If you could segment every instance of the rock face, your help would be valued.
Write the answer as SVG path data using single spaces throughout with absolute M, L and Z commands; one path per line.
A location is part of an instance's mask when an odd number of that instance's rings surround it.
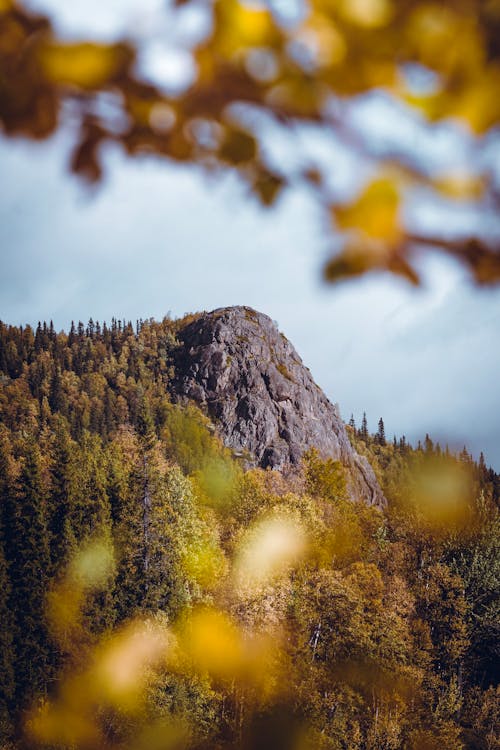
M 332 404 L 316 384 L 294 348 L 269 317 L 246 307 L 230 307 L 203 314 L 181 330 L 178 336 L 181 345 L 175 356 L 174 396 L 193 400 L 204 409 L 216 424 L 219 433 L 226 445 L 246 457 L 250 464 L 280 469 L 289 464 L 297 464 L 306 450 L 315 446 L 322 456 L 340 460 L 348 469 L 350 492 L 370 504 L 382 506 L 385 501 L 369 462 L 353 450 L 337 407 Z

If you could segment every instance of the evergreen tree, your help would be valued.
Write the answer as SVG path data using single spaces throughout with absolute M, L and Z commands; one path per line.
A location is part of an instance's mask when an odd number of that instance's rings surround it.
M 487 480 L 488 472 L 486 465 L 485 458 L 483 452 L 481 451 L 478 464 L 478 471 L 480 479 L 483 482 Z
M 14 702 L 15 680 L 14 668 L 15 656 L 13 639 L 14 627 L 14 618 L 9 603 L 11 595 L 11 589 L 7 563 L 4 552 L 4 539 L 3 528 L 0 527 L 0 585 L 1 589 L 0 602 L 0 620 L 1 624 L 0 633 L 0 742 L 2 746 L 6 745 L 11 736 L 13 728 L 12 723 L 12 717 L 15 706 Z
M 68 346 L 70 347 L 75 343 L 77 336 L 74 321 L 71 321 L 71 325 L 69 334 L 68 335 Z
M 43 334 L 41 322 L 39 321 L 36 329 L 35 338 L 35 352 L 38 353 L 42 351 L 44 342 L 43 341 Z
M 52 412 L 57 412 L 62 411 L 64 401 L 63 400 L 63 394 L 60 369 L 56 364 L 53 369 L 53 373 L 51 381 L 49 399 L 49 404 Z
M 359 433 L 359 437 L 365 442 L 368 442 L 369 436 L 366 412 L 363 412 L 363 416 L 361 426 Z
M 13 638 L 14 632 L 14 616 L 10 605 L 11 595 L 11 584 L 5 552 L 6 542 L 4 524 L 5 504 L 9 490 L 9 456 L 10 452 L 6 435 L 0 433 L 0 497 L 2 501 L 0 508 L 0 630 L 0 744 L 5 743 L 9 740 L 13 729 L 12 722 L 12 717 L 14 709 L 15 679 L 14 669 L 15 659 L 15 654 Z
M 382 417 L 379 419 L 378 426 L 378 430 L 376 436 L 376 440 L 379 445 L 384 446 L 386 445 L 385 428 L 384 423 Z
M 65 420 L 58 418 L 54 429 L 55 437 L 51 452 L 50 477 L 50 495 L 48 503 L 47 523 L 50 541 L 51 567 L 53 573 L 68 561 L 69 549 L 74 539 L 73 535 L 69 533 L 70 520 L 74 514 L 70 506 L 72 499 L 70 481 L 71 441 Z
M 43 615 L 50 566 L 49 537 L 45 518 L 46 498 L 42 480 L 40 452 L 33 439 L 28 438 L 24 446 L 22 467 L 19 475 L 7 489 L 4 499 L 4 514 L 5 551 L 11 582 L 10 605 L 14 615 L 14 641 L 16 656 L 15 670 L 17 707 L 22 708 L 29 704 L 33 697 L 44 693 L 50 676 L 49 639 Z
M 427 433 L 425 437 L 424 446 L 425 453 L 428 455 L 432 455 L 434 452 L 434 444 L 430 437 L 428 433 Z

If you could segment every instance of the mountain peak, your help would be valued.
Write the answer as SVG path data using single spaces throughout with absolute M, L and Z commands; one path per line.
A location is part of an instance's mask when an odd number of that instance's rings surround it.
M 234 306 L 203 313 L 180 330 L 178 336 L 180 344 L 175 356 L 175 374 L 173 389 L 175 397 L 193 400 L 213 419 L 225 444 L 236 452 L 244 454 L 250 464 L 278 469 L 299 463 L 304 452 L 313 447 L 323 456 L 340 460 L 348 470 L 351 494 L 375 505 L 383 505 L 385 501 L 372 469 L 364 457 L 359 456 L 351 446 L 337 406 L 333 405 L 315 382 L 293 346 L 268 316 L 245 306 Z

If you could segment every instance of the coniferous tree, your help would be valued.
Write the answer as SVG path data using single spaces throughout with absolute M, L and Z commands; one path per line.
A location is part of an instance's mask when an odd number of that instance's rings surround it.
M 369 437 L 367 420 L 366 413 L 367 412 L 363 412 L 363 416 L 360 430 L 359 435 L 361 439 L 365 442 L 368 442 Z
M 50 495 L 47 507 L 47 524 L 49 532 L 51 561 L 51 568 L 54 572 L 68 561 L 70 543 L 74 543 L 74 536 L 69 531 L 70 520 L 74 515 L 70 506 L 72 499 L 70 480 L 71 440 L 65 420 L 59 418 L 54 428 L 55 437 L 51 453 L 50 476 Z
M 43 350 L 43 335 L 41 322 L 39 321 L 36 329 L 34 346 L 35 344 L 35 352 L 38 353 Z
M 110 499 L 108 492 L 108 475 L 109 465 L 102 441 L 98 436 L 85 432 L 78 452 L 72 456 L 74 462 L 72 468 L 72 492 L 70 508 L 75 514 L 72 520 L 72 529 L 79 544 L 86 540 L 99 540 L 106 546 L 112 547 L 112 525 Z M 109 587 L 90 596 L 87 602 L 85 614 L 89 632 L 99 633 L 113 625 L 115 617 L 112 589 Z
M 62 410 L 63 406 L 63 394 L 61 378 L 61 372 L 59 367 L 56 364 L 53 369 L 53 373 L 50 386 L 49 403 L 50 407 L 53 412 L 58 412 Z
M 14 617 L 9 604 L 11 596 L 11 588 L 8 568 L 4 552 L 5 541 L 2 527 L 0 526 L 0 620 L 1 624 L 0 633 L 0 744 L 7 744 L 13 730 L 12 717 L 15 706 L 14 702 L 15 684 L 15 675 L 14 671 L 15 657 L 13 638 L 14 628 Z
M 459 457 L 460 461 L 466 464 L 468 464 L 472 462 L 472 457 L 467 450 L 466 446 L 464 445 Z
M 0 508 L 0 646 L 0 743 L 7 743 L 13 730 L 12 719 L 14 708 L 15 682 L 14 663 L 15 665 L 14 634 L 14 616 L 10 605 L 11 595 L 11 583 L 5 551 L 6 542 L 4 524 L 5 504 L 9 490 L 9 449 L 7 435 L 0 435 L 0 497 L 2 501 Z
M 24 445 L 22 467 L 19 475 L 7 488 L 4 504 L 4 514 L 5 552 L 11 581 L 11 607 L 14 617 L 14 641 L 16 656 L 15 668 L 17 705 L 21 708 L 27 705 L 33 697 L 44 693 L 50 674 L 49 639 L 43 614 L 50 566 L 49 537 L 46 522 L 46 495 L 42 481 L 40 453 L 33 439 L 29 437 Z
M 430 455 L 434 453 L 434 444 L 428 433 L 426 433 L 424 444 L 424 449 L 426 454 Z
M 77 334 L 76 335 L 76 330 L 75 326 L 74 321 L 71 321 L 71 325 L 69 334 L 68 335 L 68 346 L 70 347 L 75 343 Z
M 485 460 L 484 454 L 481 450 L 478 465 L 478 472 L 481 480 L 484 481 L 486 480 L 488 473 Z
M 376 436 L 376 440 L 379 445 L 384 446 L 386 445 L 385 428 L 384 423 L 382 417 L 379 419 L 378 426 L 378 430 Z

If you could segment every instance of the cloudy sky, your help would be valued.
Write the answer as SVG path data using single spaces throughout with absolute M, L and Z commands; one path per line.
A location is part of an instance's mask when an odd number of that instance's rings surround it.
M 414 441 L 428 432 L 436 439 L 460 448 L 465 442 L 475 455 L 484 450 L 487 461 L 500 470 L 500 290 L 476 291 L 454 264 L 437 256 L 420 264 L 426 281 L 423 289 L 410 289 L 405 283 L 381 276 L 333 287 L 322 284 L 320 271 L 328 246 L 316 208 L 305 190 L 286 195 L 273 211 L 262 211 L 235 178 L 208 179 L 195 170 L 168 166 L 151 159 L 126 161 L 117 150 L 106 153 L 107 179 L 97 191 L 91 193 L 67 173 L 67 134 L 62 134 L 45 145 L 0 140 L 0 247 L 3 255 L 0 282 L 0 318 L 14 325 L 52 319 L 57 328 L 67 328 L 72 320 L 153 317 L 236 304 L 248 304 L 270 315 L 292 342 L 328 396 L 339 403 L 345 420 L 353 412 L 359 423 L 365 409 L 371 430 L 383 415 L 388 435 L 405 434 Z M 30 4 L 55 12 L 61 28 L 68 33 L 82 31 L 109 37 L 138 19 L 152 18 L 160 4 L 157 0 L 117 0 L 65 3 L 60 0 L 39 0 Z M 417 135 L 408 128 L 405 135 L 443 160 L 457 153 L 453 134 Z M 339 189 L 348 182 L 355 167 L 347 158 L 336 171 Z M 385 119 L 380 109 L 373 116 L 379 138 L 383 141 Z M 330 145 L 318 138 L 312 140 L 322 159 L 327 159 Z M 429 222 L 443 221 L 428 208 L 424 218 Z M 462 158 L 467 158 L 467 143 L 462 143 Z M 361 119 L 370 120 L 370 105 Z M 460 222 L 460 216 L 453 215 L 445 220 Z

